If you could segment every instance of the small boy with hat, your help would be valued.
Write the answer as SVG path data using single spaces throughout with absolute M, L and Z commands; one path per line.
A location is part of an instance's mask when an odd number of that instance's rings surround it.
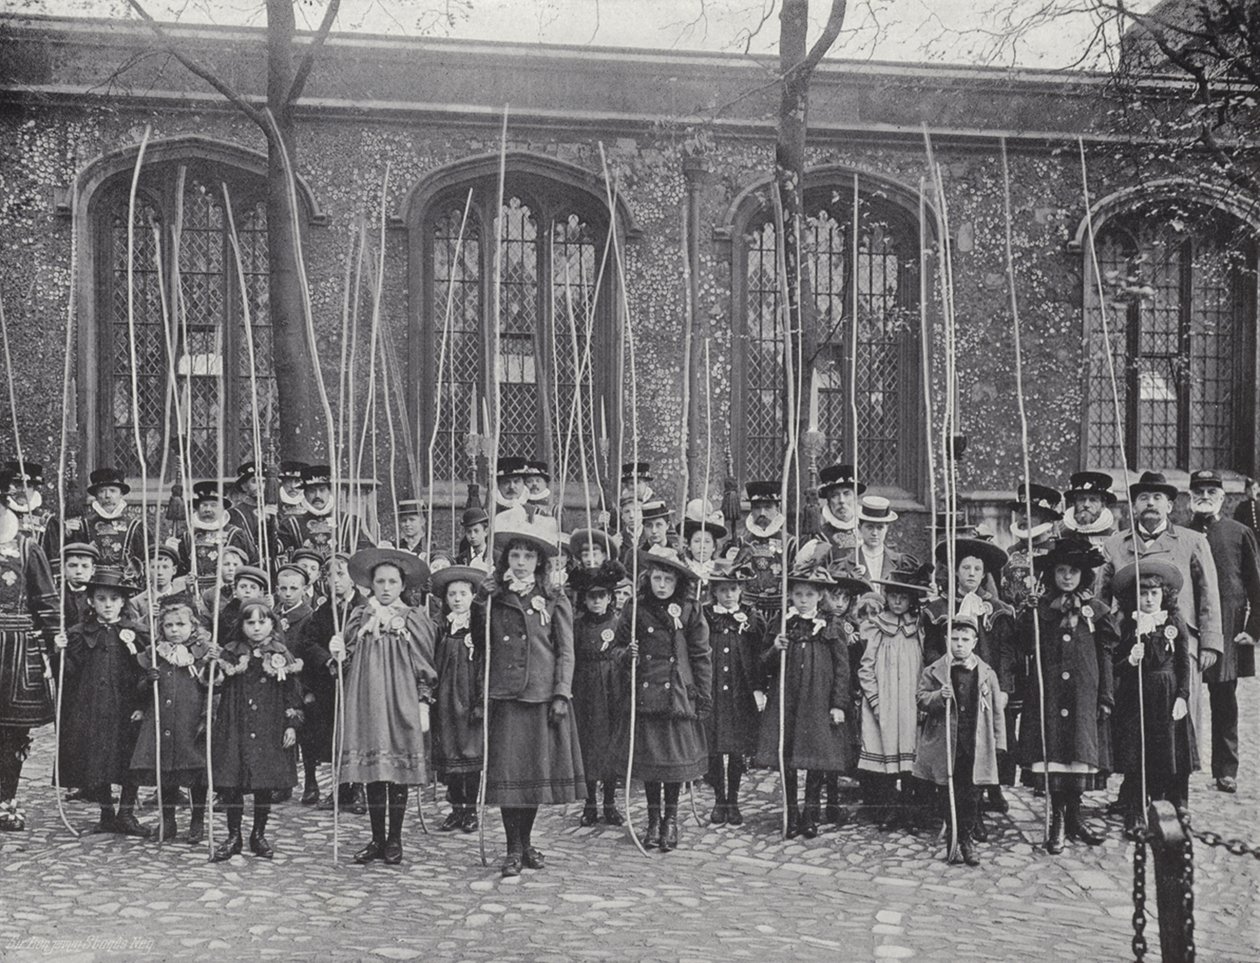
M 193 606 L 195 612 L 199 607 L 200 593 L 190 592 L 183 572 L 178 550 L 168 545 L 160 545 L 155 548 L 147 571 L 148 579 L 147 587 L 131 601 L 137 621 L 148 623 L 149 612 L 157 613 L 168 602 L 182 600 Z
M 397 547 L 427 561 L 425 502 L 420 499 L 412 498 L 398 500 L 396 507 L 396 515 L 398 526 Z
M 73 533 L 97 546 L 100 553 L 99 564 L 106 567 L 115 567 L 126 573 L 137 573 L 142 569 L 144 548 L 140 519 L 130 509 L 125 497 L 131 490 L 120 471 L 107 467 L 90 472 L 88 488 L 89 502 L 82 515 L 81 530 Z M 67 522 L 67 533 L 70 534 L 72 526 Z
M 65 587 L 63 615 L 63 625 L 67 628 L 79 624 L 88 616 L 91 610 L 89 595 L 86 588 L 94 573 L 100 553 L 96 546 L 86 542 L 73 542 L 65 545 L 63 550 Z
M 999 705 L 999 685 L 995 671 L 974 653 L 979 631 L 973 615 L 953 618 L 949 633 L 949 652 L 924 668 L 918 684 L 917 704 L 924 717 L 919 733 L 913 776 L 944 788 L 952 781 L 955 803 L 950 808 L 947 792 L 938 791 L 946 810 L 951 836 L 958 841 L 959 853 L 968 867 L 981 864 L 973 844 L 973 830 L 979 808 L 980 787 L 997 783 L 997 752 L 1006 748 L 1005 720 Z
M 485 510 L 479 506 L 473 506 L 465 509 L 461 516 L 460 522 L 462 533 L 456 554 L 455 563 L 461 565 L 470 565 L 488 573 L 493 567 L 493 557 L 488 543 L 489 517 Z

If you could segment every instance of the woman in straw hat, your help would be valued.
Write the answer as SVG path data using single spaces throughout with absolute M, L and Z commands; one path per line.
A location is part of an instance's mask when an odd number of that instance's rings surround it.
M 409 607 L 403 599 L 404 590 L 422 588 L 430 575 L 426 563 L 414 554 L 394 549 L 368 548 L 355 553 L 349 560 L 349 573 L 354 582 L 372 593 L 365 605 L 353 610 L 340 638 L 331 639 L 329 653 L 348 662 L 345 684 L 345 727 L 339 769 L 344 782 L 365 782 L 373 840 L 353 857 L 363 865 L 378 860 L 394 866 L 402 861 L 401 833 L 410 785 L 424 785 L 426 774 L 423 733 L 428 730 L 428 709 L 436 679 L 434 664 L 434 627 L 423 607 Z
M 486 761 L 486 802 L 500 806 L 507 839 L 507 853 L 501 867 L 502 876 L 518 876 L 523 868 L 540 871 L 546 862 L 543 853 L 532 845 L 532 830 L 539 805 L 567 804 L 585 797 L 585 780 L 576 725 L 571 709 L 574 656 L 572 608 L 564 592 L 547 584 L 545 563 L 559 554 L 562 536 L 554 518 L 537 514 L 531 519 L 521 514 L 495 530 L 494 547 L 500 555 L 483 618 L 489 620 L 489 712 L 487 721 L 489 752 Z M 484 620 L 473 631 L 486 633 Z

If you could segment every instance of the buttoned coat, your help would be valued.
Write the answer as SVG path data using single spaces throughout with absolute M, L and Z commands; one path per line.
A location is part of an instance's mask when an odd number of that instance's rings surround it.
M 708 626 L 698 603 L 682 598 L 680 593 L 674 599 L 638 596 L 636 615 L 629 608 L 622 616 L 615 641 L 621 666 L 628 672 L 631 664 L 628 647 L 631 637 L 632 623 L 639 645 L 635 685 L 637 712 L 640 716 L 695 720 L 708 713 L 711 707 L 712 663 Z M 679 628 L 669 610 L 677 605 Z
M 946 743 L 945 726 L 946 709 L 942 691 L 948 687 L 952 693 L 950 674 L 950 657 L 946 655 L 925 667 L 920 677 L 917 695 L 918 706 L 925 716 L 920 730 L 913 776 L 941 785 L 947 784 L 950 766 Z M 999 685 L 996 673 L 983 660 L 978 660 L 979 686 L 976 717 L 973 780 L 973 785 L 994 785 L 998 783 L 997 752 L 1006 749 L 1005 717 L 998 704 Z M 958 746 L 958 723 L 957 698 L 950 700 L 950 747 L 956 758 Z
M 764 686 L 757 652 L 765 633 L 764 621 L 752 607 L 741 607 L 742 622 L 734 614 L 716 611 L 710 604 L 703 609 L 709 628 L 709 639 L 713 662 L 712 711 L 705 724 L 710 754 L 748 754 L 755 752 L 760 720 L 753 691 Z
M 1255 533 L 1246 525 L 1230 519 L 1221 518 L 1195 523 L 1194 527 L 1206 536 L 1215 565 L 1220 601 L 1223 648 L 1221 658 L 1203 674 L 1205 682 L 1226 682 L 1255 675 L 1255 661 L 1254 646 L 1239 645 L 1233 640 L 1244 630 L 1254 639 L 1260 636 L 1260 554 Z
M 296 748 L 283 748 L 285 728 L 300 729 L 303 719 L 299 671 L 290 672 L 283 681 L 267 674 L 249 642 L 236 638 L 223 646 L 221 660 L 235 669 L 241 656 L 249 656 L 244 670 L 221 676 L 216 670 L 218 705 L 214 712 L 212 749 L 213 777 L 215 786 L 246 791 L 288 789 L 296 783 Z M 274 635 L 264 646 L 266 653 L 285 649 Z
M 1016 616 L 1014 608 L 983 587 L 976 594 L 987 609 L 978 622 L 978 638 L 975 654 L 996 672 L 1003 692 L 1012 693 L 1021 671 L 1022 657 L 1016 638 Z M 929 663 L 947 653 L 949 613 L 947 600 L 942 596 L 924 604 L 921 609 L 921 620 L 923 636 L 923 655 L 925 663 Z M 962 599 L 955 599 L 954 612 L 957 612 Z
M 493 700 L 513 700 L 530 703 L 546 703 L 557 697 L 571 699 L 574 668 L 573 617 L 571 605 L 563 594 L 550 595 L 536 585 L 523 596 L 505 589 L 498 590 L 490 597 L 484 610 L 475 612 L 474 631 L 485 632 L 485 617 L 490 619 L 490 675 L 489 698 Z

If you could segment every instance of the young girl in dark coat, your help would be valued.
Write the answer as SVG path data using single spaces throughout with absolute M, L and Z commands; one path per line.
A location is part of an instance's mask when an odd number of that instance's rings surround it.
M 847 724 L 851 696 L 847 638 L 837 624 L 827 619 L 819 608 L 824 592 L 835 583 L 831 575 L 822 568 L 809 572 L 800 572 L 789 577 L 789 608 L 784 633 L 777 622 L 768 626 L 766 644 L 761 657 L 769 697 L 762 717 L 756 762 L 760 766 L 779 769 L 780 701 L 782 688 L 784 792 L 788 803 L 788 836 L 817 837 L 823 786 L 827 772 L 845 773 L 852 765 L 851 738 Z M 806 769 L 805 806 L 803 814 L 798 805 L 798 769 Z M 785 663 L 787 671 L 780 686 L 780 671 Z
M 708 820 L 713 825 L 740 825 L 743 821 L 738 798 L 742 776 L 747 768 L 747 760 L 756 750 L 760 720 L 757 693 L 763 688 L 758 650 L 765 635 L 765 622 L 757 611 L 741 604 L 742 583 L 746 575 L 729 560 L 714 560 L 709 573 L 709 584 L 714 600 L 703 609 L 708 626 L 713 661 L 712 710 L 705 724 L 709 755 L 709 769 L 705 779 L 714 789 L 715 803 Z
M 260 601 L 243 603 L 235 629 L 221 650 L 214 670 L 221 680 L 216 689 L 219 701 L 212 726 L 212 776 L 226 813 L 228 834 L 211 855 L 212 862 L 225 861 L 242 851 L 243 796 L 254 795 L 254 814 L 249 846 L 254 855 L 269 859 L 275 854 L 265 834 L 274 794 L 290 788 L 296 780 L 295 738 L 303 719 L 299 677 L 303 665 L 287 650 L 271 608 Z
M 1198 766 L 1195 736 L 1188 713 L 1189 687 L 1191 683 L 1188 628 L 1176 605 L 1183 578 L 1181 571 L 1165 560 L 1143 557 L 1138 567 L 1130 563 L 1116 572 L 1112 583 L 1122 616 L 1120 643 L 1115 652 L 1116 694 L 1113 734 L 1115 771 L 1129 776 L 1122 785 L 1120 801 L 1125 811 L 1125 833 L 1133 838 L 1145 827 L 1146 802 L 1138 798 L 1142 760 L 1142 731 L 1144 723 L 1146 783 L 1148 798 L 1168 800 L 1180 811 L 1188 809 L 1188 774 Z
M 125 601 L 138 591 L 117 569 L 99 568 L 86 586 L 92 611 L 86 620 L 55 639 L 64 660 L 65 685 L 62 722 L 58 735 L 61 784 L 86 789 L 85 797 L 99 800 L 100 820 L 94 831 L 144 837 L 150 836 L 150 830 L 139 823 L 134 814 L 138 786 L 130 767 L 138 730 L 134 718 L 153 697 L 145 684 L 152 674 L 143 669 L 137 656 L 149 646 L 148 628 L 122 616 Z M 114 813 L 112 797 L 112 784 L 121 785 L 118 813 Z
M 593 826 L 598 820 L 597 795 L 598 782 L 603 782 L 603 811 L 605 824 L 619 826 L 625 822 L 615 803 L 617 780 L 624 775 L 626 748 L 618 738 L 618 723 L 624 698 L 622 677 L 617 668 L 614 640 L 619 619 L 612 607 L 613 592 L 624 571 L 620 562 L 604 561 L 598 568 L 585 568 L 575 571 L 570 584 L 575 591 L 578 611 L 574 621 L 575 669 L 573 683 L 573 708 L 579 733 L 587 795 L 580 822 L 581 826 Z
M 189 602 L 177 600 L 165 602 L 157 616 L 157 663 L 160 716 L 163 734 L 161 745 L 161 780 L 163 789 L 162 838 L 170 842 L 177 834 L 175 797 L 180 786 L 188 788 L 193 811 L 186 841 L 193 844 L 203 841 L 207 790 L 205 756 L 205 722 L 207 667 L 212 657 L 211 633 L 199 623 Z M 146 681 L 139 696 L 145 709 L 131 763 L 133 779 L 140 785 L 157 785 L 152 689 Z M 152 667 L 148 648 L 139 654 L 139 661 L 146 674 Z
M 692 599 L 694 573 L 674 550 L 659 545 L 640 552 L 638 563 L 644 585 L 623 615 L 615 640 L 619 662 L 627 676 L 635 665 L 634 679 L 622 682 L 633 685 L 637 703 L 631 778 L 644 780 L 647 797 L 648 819 L 644 842 L 648 847 L 658 845 L 663 853 L 675 849 L 678 842 L 677 807 L 682 784 L 703 777 L 708 768 L 708 753 L 703 720 L 711 710 L 712 666 L 708 626 L 698 605 Z
M 585 782 L 576 725 L 570 709 L 574 663 L 572 609 L 564 593 L 546 586 L 545 560 L 557 556 L 560 536 L 555 518 L 536 514 L 533 518 L 512 519 L 496 529 L 494 549 L 501 553 L 483 615 L 474 623 L 473 633 L 486 632 L 484 619 L 489 621 L 488 757 L 485 762 L 486 802 L 500 806 L 509 848 L 500 872 L 506 877 L 519 875 L 523 866 L 536 871 L 544 868 L 544 854 L 532 845 L 532 829 L 539 805 L 564 804 L 583 798 Z
M 430 592 L 442 605 L 437 619 L 434 661 L 437 677 L 432 708 L 432 758 L 439 779 L 447 785 L 452 811 L 438 828 L 442 831 L 461 830 L 468 834 L 478 829 L 477 796 L 482 765 L 484 649 L 484 633 L 479 636 L 472 629 L 474 597 L 485 578 L 485 571 L 468 565 L 451 565 L 434 572 L 431 577 Z
M 1019 639 L 1025 654 L 1035 661 L 1036 643 L 1040 638 L 1042 686 L 1030 685 L 1020 732 L 1020 756 L 1031 783 L 1049 791 L 1053 814 L 1046 849 L 1051 854 L 1061 853 L 1067 838 L 1097 846 L 1104 838 L 1081 820 L 1081 798 L 1100 768 L 1099 730 L 1113 710 L 1112 659 L 1118 637 L 1112 615 L 1090 593 L 1095 568 L 1102 564 L 1102 554 L 1083 536 L 1069 535 L 1058 540 L 1048 552 L 1034 560 L 1043 588 L 1035 604 L 1021 613 Z M 1041 705 L 1041 688 L 1045 693 L 1044 712 Z M 1043 741 L 1042 716 L 1046 722 Z

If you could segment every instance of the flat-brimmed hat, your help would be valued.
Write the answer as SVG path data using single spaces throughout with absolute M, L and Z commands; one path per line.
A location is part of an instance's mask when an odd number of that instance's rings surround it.
M 889 577 L 884 579 L 872 579 L 873 584 L 889 589 L 919 596 L 926 596 L 930 590 L 929 581 L 931 566 L 920 566 L 915 568 L 906 568 L 893 571 Z
M 853 575 L 834 565 L 827 568 L 833 581 L 828 590 L 835 591 L 844 591 L 855 597 L 867 594 L 873 590 L 869 582 Z
M 373 573 L 382 564 L 394 565 L 402 573 L 404 584 L 407 588 L 421 588 L 430 576 L 429 567 L 425 561 L 412 553 L 390 548 L 367 548 L 354 553 L 349 560 L 349 573 L 354 583 L 370 589 Z
M 477 507 L 472 507 L 465 509 L 461 516 L 461 525 L 466 529 L 478 524 L 488 524 L 489 517 L 487 513 L 483 508 Z
M 303 471 L 308 467 L 306 463 L 299 461 L 289 460 L 280 462 L 278 473 L 279 480 L 301 480 L 303 475 Z
M 1111 475 L 1095 471 L 1081 471 L 1071 475 L 1068 488 L 1063 492 L 1063 498 L 1065 502 L 1070 502 L 1075 495 L 1092 494 L 1101 496 L 1107 505 L 1114 504 L 1117 500 L 1112 488 L 1114 481 Z
M 637 479 L 647 481 L 653 480 L 651 473 L 650 463 L 641 461 L 637 462 L 623 463 L 621 470 L 621 481 L 625 482 Z
M 1138 577 L 1157 576 L 1166 584 L 1169 595 L 1174 597 L 1178 595 L 1184 583 L 1184 577 L 1180 569 L 1165 559 L 1148 557 L 1143 557 L 1139 563 L 1130 562 L 1116 571 L 1112 581 L 1113 594 L 1130 602 L 1135 596 L 1135 583 Z
M 7 460 L 0 469 L 9 475 L 11 482 L 23 483 L 28 487 L 38 487 L 44 483 L 44 470 L 42 464 L 28 460 L 20 462 L 16 460 Z
M 532 473 L 528 470 L 528 462 L 526 458 L 517 456 L 503 456 L 498 459 L 496 465 L 496 478 L 517 477 L 525 477 Z
M 1164 473 L 1153 471 L 1144 471 L 1137 482 L 1130 485 L 1129 493 L 1131 498 L 1135 498 L 1144 493 L 1162 493 L 1171 500 L 1175 500 L 1178 494 L 1178 490 L 1176 486 L 1168 482 Z
M 847 487 L 855 490 L 857 495 L 861 496 L 867 489 L 867 484 L 858 482 L 855 471 L 853 466 L 848 464 L 837 464 L 825 467 L 819 472 L 819 486 L 818 493 L 820 497 L 826 498 L 833 492 Z
M 396 510 L 399 517 L 419 516 L 423 515 L 426 509 L 426 503 L 421 499 L 400 499 L 396 505 Z
M 525 465 L 525 473 L 526 477 L 542 477 L 545 481 L 550 482 L 550 476 L 547 462 L 540 460 L 526 460 Z
M 1198 469 L 1190 474 L 1189 481 L 1189 487 L 1191 491 L 1199 487 L 1217 487 L 1224 488 L 1224 479 L 1220 472 L 1213 469 Z
M 153 554 L 154 559 L 164 558 L 171 562 L 177 570 L 181 567 L 181 559 L 178 551 L 168 545 L 159 545 L 156 549 Z M 68 551 L 69 545 L 65 554 L 73 554 Z
M 638 551 L 639 563 L 641 571 L 645 571 L 651 568 L 660 568 L 674 573 L 689 580 L 694 580 L 699 577 L 673 549 L 657 545 L 651 545 L 648 549 Z
M 106 588 L 115 590 L 126 597 L 131 597 L 137 594 L 142 590 L 140 586 L 128 580 L 119 568 L 107 566 L 103 566 L 96 569 L 91 579 L 85 583 L 85 587 L 89 593 L 96 588 Z
M 1060 494 L 1058 490 L 1042 484 L 1025 482 L 1022 478 L 1017 484 L 1015 490 L 1015 496 L 1010 503 L 1011 510 L 1024 509 L 1031 503 L 1032 507 L 1043 511 L 1057 520 L 1062 518 L 1062 513 L 1060 509 Z
M 113 468 L 108 467 L 91 471 L 89 478 L 89 484 L 86 489 L 89 494 L 94 495 L 101 487 L 118 487 L 123 495 L 128 494 L 131 490 L 120 471 Z
M 225 511 L 232 507 L 232 500 L 223 494 L 219 482 L 210 480 L 197 482 L 193 484 L 192 502 L 195 508 L 208 501 L 217 501 L 221 503 L 221 507 Z
M 965 557 L 974 557 L 980 559 L 987 574 L 997 576 L 1008 561 L 1008 553 L 991 541 L 970 537 L 960 537 L 953 540 L 953 554 L 955 567 Z M 935 547 L 935 557 L 938 565 L 948 567 L 950 541 L 944 539 Z
M 331 486 L 332 482 L 331 466 L 326 465 L 308 465 L 302 469 L 301 478 L 303 488 L 323 486 Z
M 589 545 L 594 545 L 601 548 L 606 558 L 611 558 L 615 556 L 618 549 L 613 537 L 601 530 L 590 528 L 582 528 L 571 533 L 569 539 L 569 550 L 572 555 L 580 558 L 581 552 Z
M 560 544 L 567 539 L 560 531 L 558 522 L 553 516 L 536 514 L 531 518 L 522 512 L 517 516 L 509 518 L 501 526 L 497 525 L 494 534 L 494 546 L 496 551 L 505 550 L 508 544 L 517 540 L 526 542 L 538 550 L 543 557 L 548 558 L 556 556 L 560 550 Z
M 1082 586 L 1088 588 L 1092 583 L 1095 569 L 1102 565 L 1105 560 L 1103 553 L 1085 536 L 1069 532 L 1055 540 L 1044 554 L 1037 556 L 1034 560 L 1034 568 L 1038 573 L 1052 572 L 1057 565 L 1068 565 L 1079 570 L 1082 575 Z
M 892 510 L 890 501 L 885 496 L 862 496 L 859 506 L 858 521 L 885 524 L 895 522 L 899 517 L 897 513 Z
M 749 581 L 753 578 L 753 573 L 745 566 L 736 564 L 734 560 L 728 559 L 713 559 L 711 570 L 706 577 L 710 583 L 743 583 Z
M 469 583 L 472 587 L 474 594 L 488 575 L 485 571 L 472 566 L 464 565 L 450 565 L 433 572 L 430 576 L 430 593 L 441 598 L 450 584 L 457 581 L 464 581 Z
M 723 523 L 724 519 L 721 512 L 713 509 L 707 499 L 697 498 L 689 501 L 685 507 L 682 528 L 684 541 L 689 541 L 693 534 L 701 530 L 709 531 L 715 541 L 725 538 L 729 531 Z
M 266 572 L 260 568 L 248 565 L 245 565 L 238 568 L 234 574 L 233 580 L 233 584 L 243 581 L 251 581 L 259 585 L 265 591 L 270 591 L 270 581 Z
M 641 503 L 641 516 L 643 521 L 648 521 L 661 518 L 667 518 L 673 514 L 673 510 L 669 508 L 664 501 L 658 500 L 654 500 Z
M 789 572 L 787 576 L 789 587 L 794 584 L 806 584 L 811 585 L 820 590 L 830 589 L 836 587 L 836 579 L 826 567 L 819 566 L 806 569 L 799 569 Z
M 603 590 L 611 594 L 626 576 L 624 566 L 615 559 L 608 559 L 596 568 L 584 568 L 576 571 L 570 576 L 569 585 L 576 593 L 581 594 L 595 590 Z
M 934 530 L 938 535 L 944 536 L 951 526 L 957 538 L 965 538 L 976 537 L 976 525 L 966 519 L 965 514 L 962 510 L 950 512 L 938 509 L 925 527 L 930 532 Z
M 255 461 L 251 460 L 242 463 L 238 466 L 236 476 L 235 485 L 239 486 L 251 479 L 257 477 L 265 472 L 265 465 L 261 471 Z
M 782 499 L 781 484 L 776 481 L 751 481 L 746 484 L 746 492 L 750 503 L 767 502 L 780 503 Z

